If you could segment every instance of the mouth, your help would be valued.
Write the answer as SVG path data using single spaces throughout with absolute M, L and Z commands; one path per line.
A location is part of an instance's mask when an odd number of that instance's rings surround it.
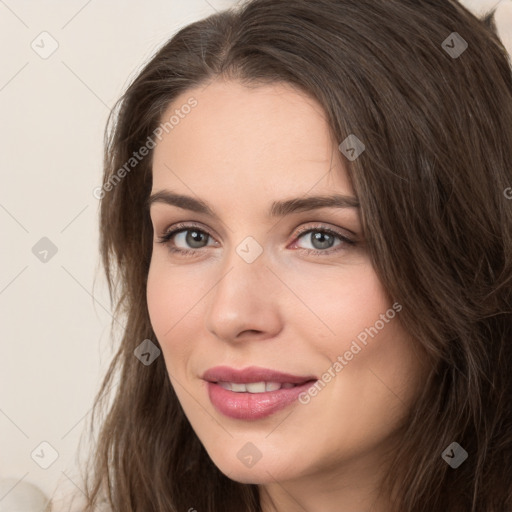
M 246 383 L 240 383 L 219 381 L 213 383 L 217 384 L 223 388 L 238 393 L 248 392 L 251 393 L 260 393 L 276 391 L 283 389 L 290 389 L 299 385 L 300 384 L 273 382 L 272 381 L 266 382 L 265 381 Z
M 208 396 L 215 409 L 227 417 L 243 420 L 257 420 L 268 416 L 293 404 L 302 392 L 306 392 L 317 379 L 313 376 L 299 376 L 256 367 L 252 367 L 241 370 L 225 367 L 216 367 L 206 371 L 202 378 L 207 382 Z

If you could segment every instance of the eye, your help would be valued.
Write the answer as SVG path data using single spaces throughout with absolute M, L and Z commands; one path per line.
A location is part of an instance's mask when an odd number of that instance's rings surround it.
M 207 246 L 209 238 L 213 238 L 207 232 L 193 225 L 178 224 L 176 228 L 167 232 L 159 238 L 158 242 L 166 245 L 171 252 L 187 256 L 195 254 L 199 250 Z
M 193 249 L 197 249 L 201 248 L 206 245 L 208 240 L 209 236 L 208 234 L 198 229 L 187 229 L 174 233 L 174 242 L 178 247 L 183 243 L 189 247 Z
M 296 236 L 296 242 L 302 239 L 312 247 L 299 247 L 299 249 L 311 254 L 323 255 L 345 249 L 349 246 L 354 246 L 356 242 L 343 234 L 342 233 L 325 226 L 317 226 L 301 229 Z
M 323 225 L 305 227 L 299 230 L 295 237 L 293 248 L 301 239 L 310 244 L 311 248 L 298 246 L 297 249 L 310 255 L 327 255 L 336 252 L 345 250 L 356 245 L 356 241 L 352 240 L 342 233 Z M 210 245 L 216 245 L 217 243 L 208 232 L 196 226 L 188 224 L 178 224 L 175 228 L 162 235 L 158 240 L 158 242 L 166 245 L 170 252 L 182 256 L 193 256 L 200 252 L 200 250 Z M 208 243 L 210 239 L 215 242 L 212 244 Z

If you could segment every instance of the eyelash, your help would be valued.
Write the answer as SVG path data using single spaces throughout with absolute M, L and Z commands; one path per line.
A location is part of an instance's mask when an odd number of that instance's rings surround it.
M 304 235 L 313 232 L 317 232 L 326 233 L 339 239 L 342 243 L 337 246 L 324 250 L 298 248 L 297 250 L 312 255 L 318 255 L 322 256 L 329 255 L 344 249 L 343 245 L 355 246 L 356 242 L 337 231 L 323 225 L 318 225 L 311 227 L 303 228 L 298 231 L 295 236 L 294 242 Z M 165 245 L 171 253 L 179 254 L 180 256 L 191 257 L 202 249 L 182 249 L 171 246 L 170 242 L 173 236 L 179 233 L 190 230 L 194 230 L 207 236 L 213 238 L 208 232 L 198 226 L 191 224 L 177 224 L 174 229 L 165 233 L 158 239 L 158 243 Z

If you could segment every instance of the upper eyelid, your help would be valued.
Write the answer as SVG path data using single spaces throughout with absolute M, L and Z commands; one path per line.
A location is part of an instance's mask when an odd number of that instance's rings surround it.
M 327 211 L 331 213 L 335 210 L 338 212 L 353 212 L 357 214 L 357 222 L 361 222 L 360 213 L 360 207 L 358 199 L 353 196 L 337 195 L 331 197 L 325 196 L 297 198 L 283 202 L 276 202 L 271 210 L 271 217 L 280 217 L 282 221 L 287 217 L 294 217 L 302 215 L 321 215 Z M 196 214 L 201 217 L 206 216 L 208 223 L 212 218 L 222 224 L 222 229 L 226 228 L 231 231 L 227 225 L 206 204 L 206 210 L 187 207 L 189 197 L 171 193 L 164 190 L 154 194 L 147 199 L 147 210 L 151 219 L 156 205 L 164 205 L 168 208 L 181 210 Z M 356 238 L 357 233 L 347 228 L 342 228 Z M 176 205 L 175 200 L 166 200 L 167 196 L 176 197 L 179 199 Z M 311 206 L 301 206 L 302 201 L 312 202 Z M 184 200 L 186 204 L 182 204 Z
M 203 232 L 213 238 L 217 238 L 211 232 L 212 230 L 215 234 L 215 231 L 208 228 L 202 226 L 201 223 L 177 223 L 164 230 L 162 236 L 164 236 L 172 232 L 175 234 L 185 231 L 190 230 L 195 228 L 196 229 Z

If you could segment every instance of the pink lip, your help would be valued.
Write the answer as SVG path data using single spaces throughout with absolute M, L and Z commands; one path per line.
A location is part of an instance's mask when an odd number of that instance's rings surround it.
M 203 374 L 202 378 L 207 381 L 214 382 L 218 382 L 251 383 L 264 381 L 269 382 L 273 382 L 299 384 L 312 380 L 317 380 L 316 376 L 298 376 L 255 366 L 246 368 L 241 370 L 225 366 L 218 366 L 209 369 Z
M 266 417 L 286 407 L 296 401 L 300 394 L 308 389 L 317 378 L 313 376 L 298 376 L 257 367 L 250 367 L 240 370 L 224 366 L 219 366 L 210 369 L 203 374 L 202 378 L 207 381 L 208 393 L 213 406 L 221 413 L 231 418 L 247 420 L 254 420 Z M 238 392 L 228 391 L 216 383 L 223 382 L 246 383 L 259 382 L 263 381 L 268 382 L 291 383 L 296 387 L 260 393 Z

